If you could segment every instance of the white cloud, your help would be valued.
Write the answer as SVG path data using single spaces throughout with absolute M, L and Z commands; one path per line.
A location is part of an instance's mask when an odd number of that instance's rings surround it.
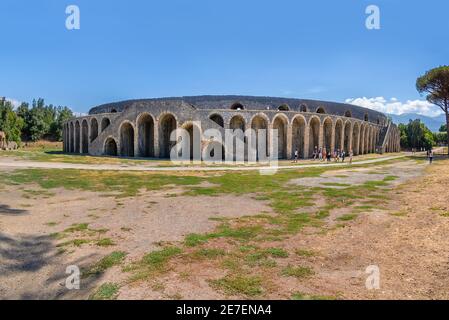
M 11 103 L 15 109 L 16 108 L 19 107 L 22 102 L 16 99 L 12 98 L 10 98 L 6 97 L 5 100 L 11 102 Z
M 438 107 L 424 100 L 408 100 L 405 102 L 401 102 L 396 98 L 392 98 L 388 100 L 383 97 L 368 98 L 364 97 L 362 98 L 356 98 L 346 99 L 346 103 L 368 108 L 385 113 L 400 115 L 406 113 L 414 113 L 426 116 L 434 117 L 442 114 L 442 110 Z

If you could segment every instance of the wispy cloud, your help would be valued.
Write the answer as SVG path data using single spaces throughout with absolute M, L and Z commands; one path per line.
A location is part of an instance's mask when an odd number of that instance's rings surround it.
M 16 99 L 7 97 L 6 96 L 5 100 L 11 102 L 11 103 L 15 109 L 16 108 L 17 108 L 22 102 Z
M 379 97 L 371 98 L 364 97 L 360 98 L 354 98 L 346 99 L 346 103 L 368 108 L 385 113 L 400 115 L 406 113 L 414 113 L 426 116 L 434 117 L 440 115 L 442 112 L 438 107 L 424 100 L 408 100 L 405 102 L 400 101 L 395 98 L 391 98 L 388 100 L 383 97 Z

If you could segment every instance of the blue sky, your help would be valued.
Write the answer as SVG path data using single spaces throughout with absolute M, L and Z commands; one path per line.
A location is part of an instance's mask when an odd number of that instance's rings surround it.
M 84 0 L 63 1 L 59 0 L 0 0 L 1 21 L 0 34 L 2 45 L 0 52 L 0 95 L 19 101 L 29 101 L 36 97 L 43 97 L 50 103 L 70 106 L 75 112 L 87 112 L 90 107 L 103 103 L 136 98 L 208 94 L 267 95 L 328 100 L 344 102 L 348 99 L 362 105 L 396 113 L 414 111 L 430 114 L 439 111 L 425 104 L 415 89 L 415 78 L 431 67 L 449 63 L 449 49 L 449 2 L 442 0 L 413 1 L 393 0 L 380 1 L 346 0 L 335 1 L 263 0 L 130 0 L 126 1 Z M 365 8 L 371 4 L 378 5 L 381 11 L 381 30 L 369 30 L 365 28 Z M 81 12 L 81 29 L 69 31 L 65 27 L 66 7 L 72 4 L 78 5 Z

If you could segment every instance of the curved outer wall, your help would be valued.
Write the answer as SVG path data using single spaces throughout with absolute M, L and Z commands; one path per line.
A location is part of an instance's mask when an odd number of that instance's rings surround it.
M 127 101 L 103 105 L 91 109 L 88 116 L 71 119 L 65 123 L 63 129 L 64 151 L 68 153 L 83 153 L 93 155 L 114 155 L 132 157 L 167 157 L 167 151 L 171 147 L 168 131 L 179 127 L 189 128 L 192 122 L 199 123 L 202 132 L 210 128 L 222 129 L 237 128 L 236 124 L 243 129 L 254 128 L 261 125 L 269 129 L 279 129 L 279 158 L 292 158 L 296 149 L 302 158 L 310 158 L 315 148 L 325 148 L 329 151 L 344 149 L 347 153 L 351 150 L 356 154 L 395 152 L 400 151 L 400 138 L 398 128 L 381 113 L 368 109 L 346 104 L 308 100 L 262 97 L 226 96 L 202 96 L 197 97 L 168 98 Z M 202 148 L 207 147 L 208 141 L 202 141 Z

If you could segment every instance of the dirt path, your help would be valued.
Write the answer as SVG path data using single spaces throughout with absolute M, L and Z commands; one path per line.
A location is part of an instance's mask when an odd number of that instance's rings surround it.
M 296 165 L 274 166 L 217 166 L 187 166 L 165 167 L 152 167 L 140 165 L 128 165 L 124 164 L 120 165 L 108 164 L 102 164 L 98 165 L 92 164 L 76 164 L 66 163 L 44 162 L 26 160 L 20 160 L 8 157 L 0 158 L 0 168 L 29 168 L 52 169 L 70 169 L 87 170 L 140 171 L 168 172 L 191 171 L 265 171 L 269 172 L 274 169 L 278 170 L 287 169 L 326 167 L 335 167 L 350 166 L 348 162 L 342 163 L 329 163 L 331 164 L 321 163 L 301 164 Z M 374 159 L 357 161 L 353 164 L 372 164 L 390 160 L 398 159 L 406 156 L 407 154 L 395 156 L 386 156 Z

